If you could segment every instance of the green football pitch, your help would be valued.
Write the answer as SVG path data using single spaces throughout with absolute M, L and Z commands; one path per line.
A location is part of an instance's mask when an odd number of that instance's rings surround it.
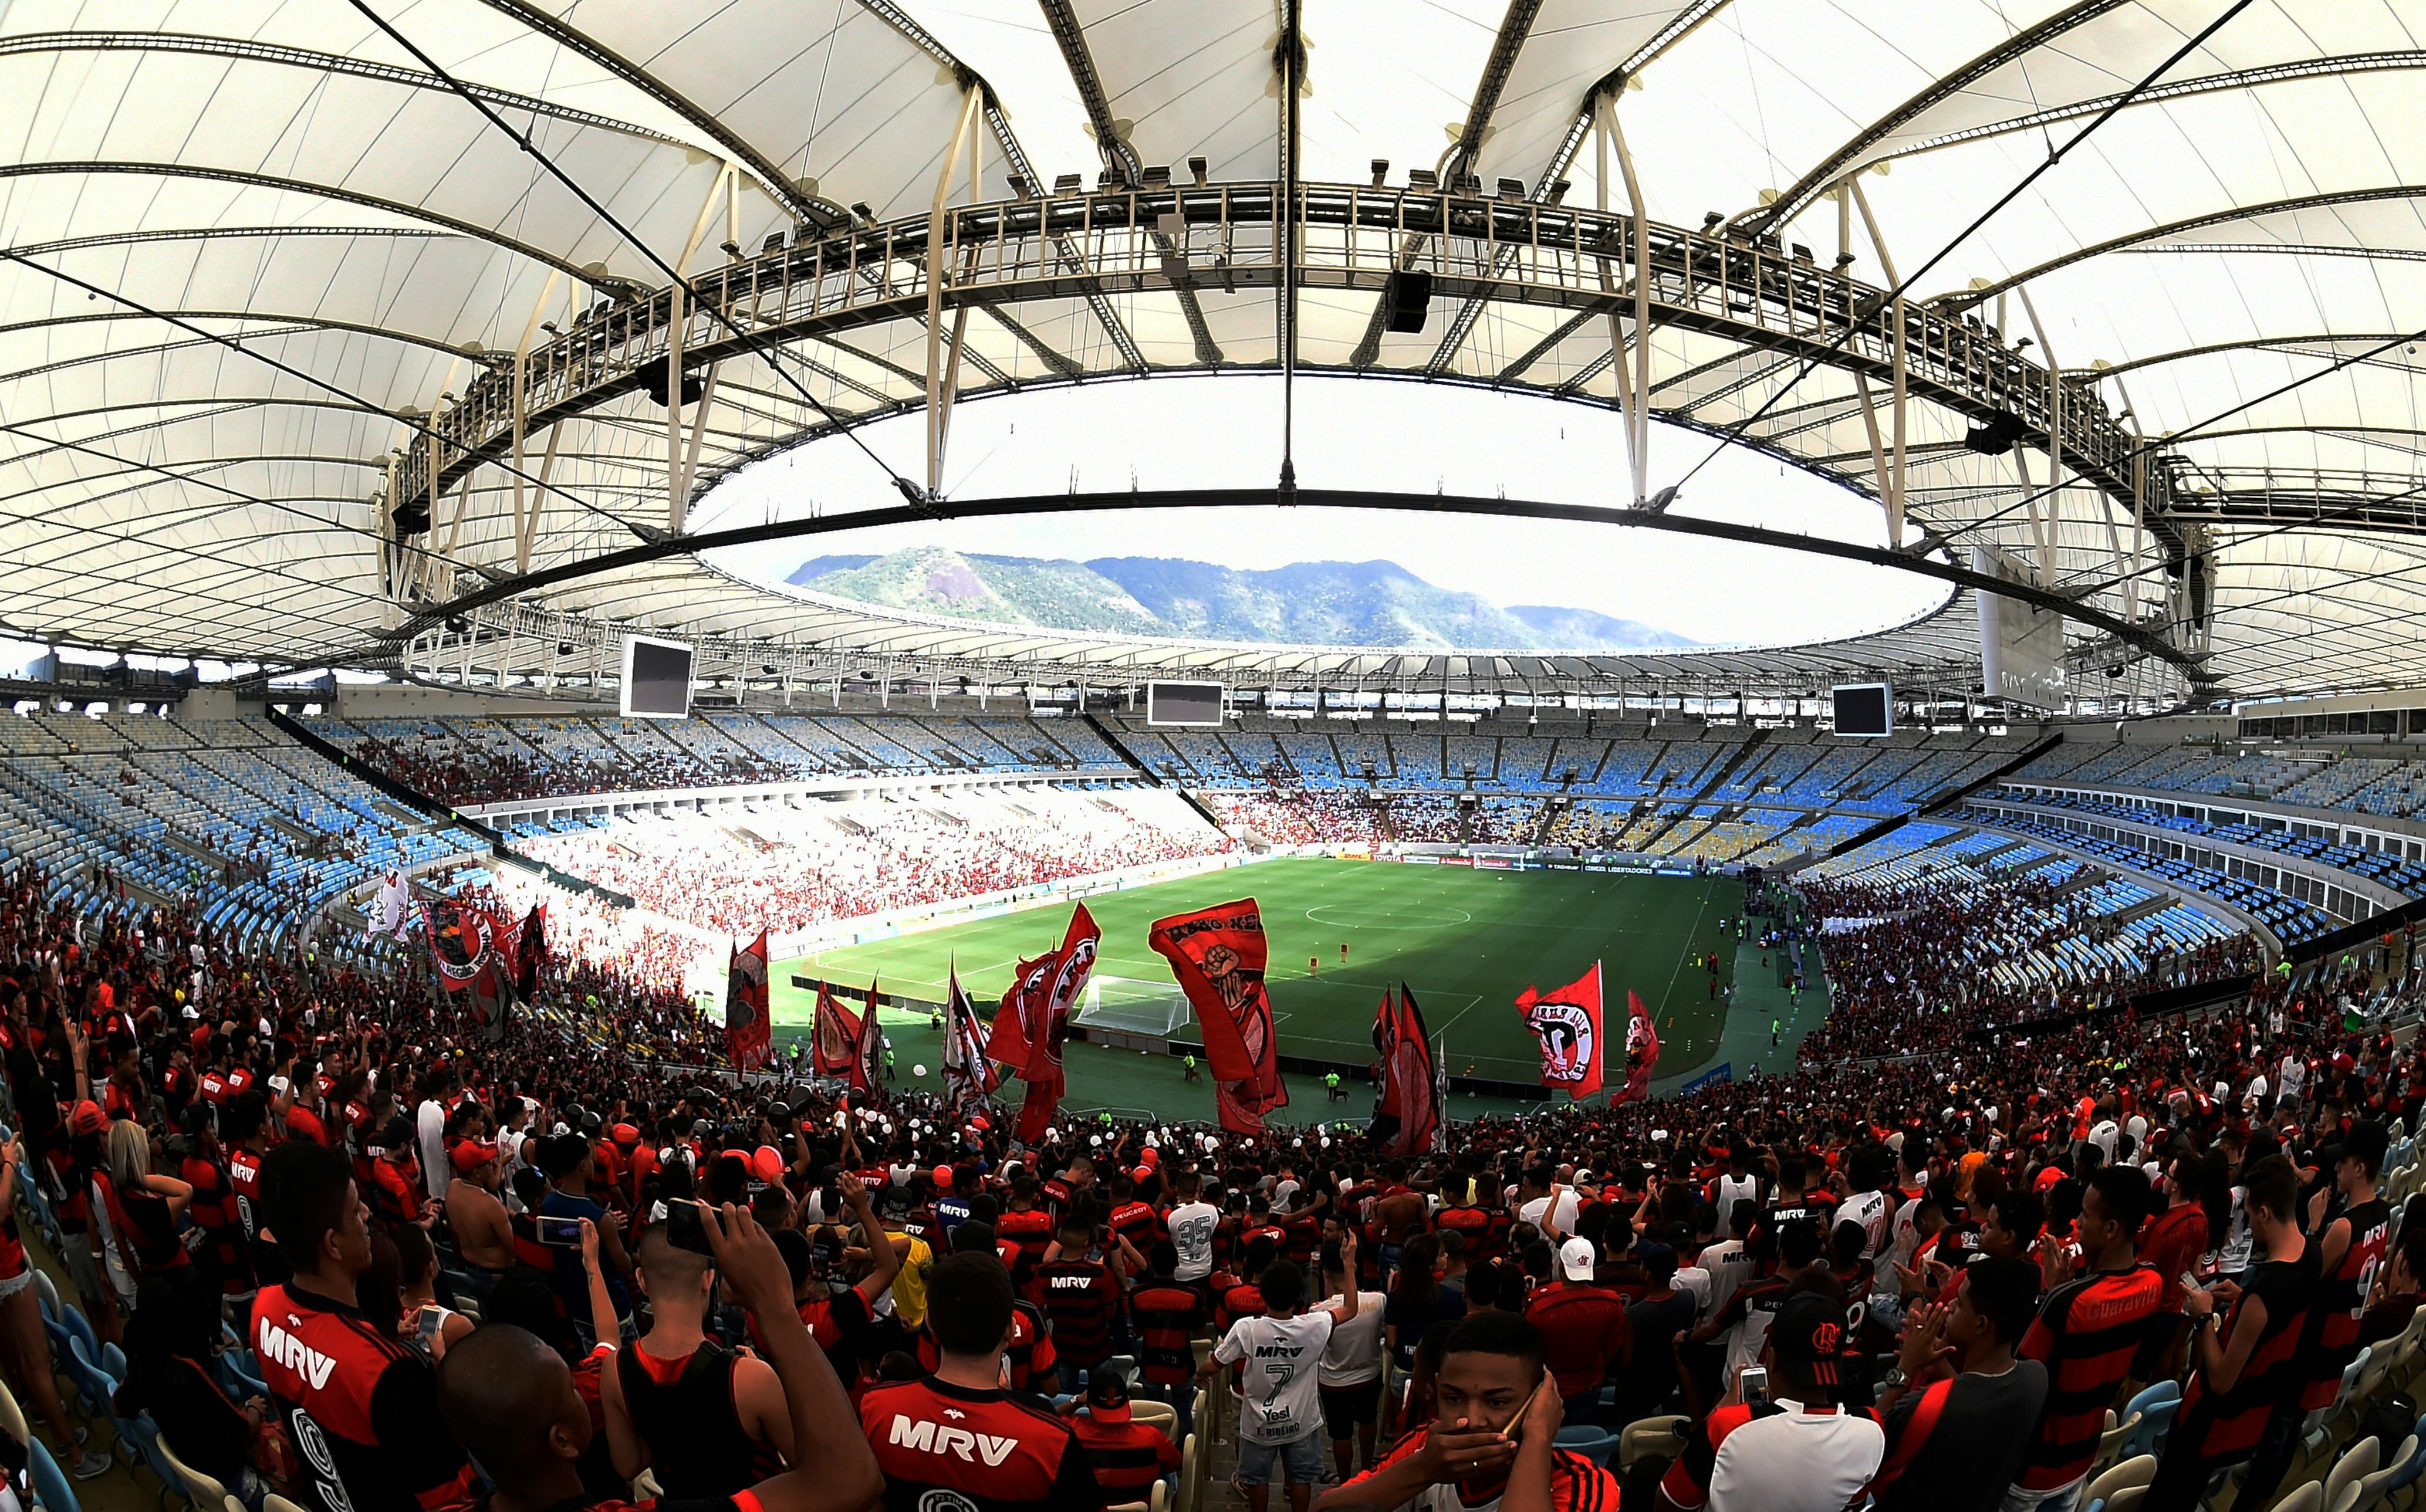
M 1096 975 L 1170 986 L 1170 969 L 1145 943 L 1151 922 L 1244 895 L 1257 899 L 1272 949 L 1267 978 L 1283 1054 L 1361 1068 L 1371 1059 L 1370 1024 L 1381 992 L 1403 982 L 1413 989 L 1451 1073 L 1511 1081 L 1535 1081 L 1540 1060 L 1513 1000 L 1527 985 L 1553 989 L 1603 963 L 1608 1065 L 1621 1080 L 1626 990 L 1641 993 L 1662 1042 L 1657 1081 L 1668 1086 L 1733 1057 L 1734 1075 L 1750 1070 L 1747 1056 L 1781 1066 L 1825 1010 L 1818 993 L 1806 993 L 1790 1033 L 1780 1033 L 1787 997 L 1722 923 L 1741 910 L 1741 885 L 1726 878 L 1495 870 L 1310 859 L 1284 859 L 1092 897 L 1086 903 L 1104 932 Z M 897 937 L 776 963 L 770 1009 L 780 1042 L 808 1032 L 815 994 L 791 984 L 796 973 L 856 987 L 874 975 L 883 992 L 940 1001 L 950 967 L 985 1014 L 1009 984 L 1015 960 L 1059 945 L 1069 913 L 1059 905 Z M 1211 1117 L 1210 1086 L 1184 1083 L 1169 1058 L 1074 1043 L 1065 1061 L 1073 1108 L 1148 1109 L 1176 1118 Z M 886 1009 L 881 1016 L 902 1082 L 939 1087 L 935 1037 L 922 1014 Z M 1303 1121 L 1368 1112 L 1369 1093 L 1328 1105 L 1312 1077 L 1294 1076 L 1292 1116 Z M 1697 957 L 1714 949 L 1738 990 L 1732 1020 Z

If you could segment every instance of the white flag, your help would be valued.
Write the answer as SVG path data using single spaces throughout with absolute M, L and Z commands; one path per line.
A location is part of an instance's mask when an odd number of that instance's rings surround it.
M 371 912 L 366 936 L 388 936 L 401 940 L 406 936 L 409 895 L 409 885 L 399 873 L 392 871 L 385 875 Z

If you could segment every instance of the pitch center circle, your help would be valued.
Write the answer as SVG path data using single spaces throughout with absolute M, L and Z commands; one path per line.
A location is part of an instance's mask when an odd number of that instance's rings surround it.
M 1473 916 L 1465 910 L 1452 908 L 1434 909 L 1382 909 L 1358 908 L 1346 905 L 1321 905 L 1307 910 L 1306 916 L 1310 921 L 1338 927 L 1393 929 L 1428 929 L 1471 924 Z

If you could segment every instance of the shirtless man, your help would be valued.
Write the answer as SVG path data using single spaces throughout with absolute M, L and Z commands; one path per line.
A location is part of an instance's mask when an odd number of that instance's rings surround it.
M 508 1212 L 497 1195 L 502 1166 L 494 1148 L 468 1139 L 456 1143 L 449 1157 L 454 1173 L 444 1198 L 444 1217 L 461 1263 L 472 1274 L 474 1289 L 484 1293 L 515 1265 L 516 1256 Z
M 1429 1205 L 1423 1195 L 1407 1187 L 1408 1167 L 1403 1160 L 1393 1159 L 1383 1164 L 1380 1187 L 1372 1210 L 1372 1225 L 1383 1276 L 1395 1270 L 1407 1240 L 1427 1227 Z

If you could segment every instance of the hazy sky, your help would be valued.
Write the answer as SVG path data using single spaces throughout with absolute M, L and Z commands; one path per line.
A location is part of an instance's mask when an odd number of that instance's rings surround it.
M 1719 644 L 1783 643 L 1859 634 L 1902 621 L 1941 601 L 1943 585 L 1891 570 L 1645 530 L 1569 523 L 1276 507 L 1155 511 L 841 531 L 720 554 L 720 564 L 749 577 L 778 581 L 812 555 L 890 552 L 929 541 L 969 552 L 1047 557 L 1178 556 L 1248 569 L 1311 560 L 1391 560 L 1436 585 L 1473 592 L 1496 603 L 1589 608 Z M 1279 380 L 1232 375 L 1107 382 L 970 402 L 955 411 L 945 492 L 962 500 L 1069 491 L 1271 486 L 1280 458 Z M 1300 379 L 1295 453 L 1300 485 L 1621 505 L 1626 491 L 1621 421 L 1606 408 L 1403 380 Z M 1883 545 L 1885 531 L 1876 504 L 1740 447 L 1724 446 L 1685 489 L 1674 512 Z M 827 440 L 746 470 L 709 493 L 690 522 L 700 531 L 820 511 L 831 516 L 898 502 L 881 472 L 846 441 Z M 1654 488 L 1677 478 L 1719 443 L 1691 432 L 1655 424 L 1651 450 Z M 923 414 L 871 425 L 861 435 L 906 475 L 923 476 Z

